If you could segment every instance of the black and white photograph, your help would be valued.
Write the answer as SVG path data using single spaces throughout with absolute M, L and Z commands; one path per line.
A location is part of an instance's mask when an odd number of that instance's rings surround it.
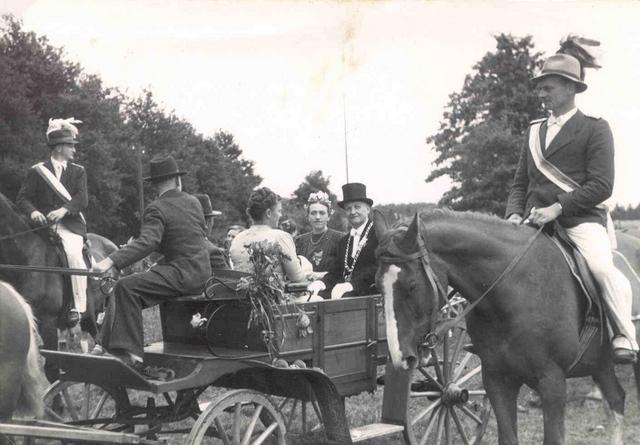
M 640 124 L 640 3 L 633 0 L 400 0 L 4 0 L 0 6 L 0 444 L 286 445 L 339 444 L 392 445 L 630 445 L 640 443 L 640 194 L 638 135 Z

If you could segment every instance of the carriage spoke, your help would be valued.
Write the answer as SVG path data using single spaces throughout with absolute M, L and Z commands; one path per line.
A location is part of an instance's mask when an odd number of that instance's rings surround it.
M 439 407 L 442 403 L 441 399 L 439 399 L 435 401 L 420 413 L 413 419 L 412 418 L 411 425 L 413 426 L 423 418 L 430 412 Z
M 451 373 L 454 374 L 454 370 L 455 364 L 460 354 L 465 336 L 464 335 L 464 330 L 460 328 L 460 333 L 457 338 L 454 348 L 453 353 L 451 356 Z M 452 380 L 454 380 L 453 377 Z
M 442 365 L 443 369 L 443 378 L 442 382 L 446 385 L 448 382 L 450 377 L 449 350 L 449 340 L 450 332 L 448 332 L 444 335 L 443 344 L 443 361 Z
M 263 407 L 262 405 L 257 405 L 250 422 L 248 426 L 242 441 L 241 445 L 248 445 L 252 436 L 254 430 L 258 419 L 262 411 Z
M 90 395 L 91 397 L 90 389 L 90 385 L 89 383 L 85 383 L 83 387 L 83 405 L 82 412 L 84 416 L 84 420 L 89 418 L 90 404 Z
M 261 445 L 275 429 L 279 425 L 275 422 L 268 427 L 262 433 L 256 440 L 252 445 Z
M 214 422 L 216 426 L 217 432 L 225 445 L 232 445 L 230 440 L 219 418 L 215 417 Z
M 295 411 L 297 407 L 298 401 L 298 399 L 293 399 L 293 402 L 292 407 L 289 413 L 288 419 L 286 420 L 285 425 L 286 429 L 289 430 L 295 416 Z
M 438 357 L 437 353 L 435 349 L 432 349 L 431 352 L 434 362 L 433 366 L 436 373 L 437 379 L 441 384 L 442 384 L 446 383 L 443 378 L 442 372 L 438 358 Z
M 479 425 L 482 425 L 482 420 L 466 406 L 462 405 L 458 407 L 461 410 L 469 417 L 475 422 Z
M 426 445 L 430 434 L 434 426 L 435 426 L 439 419 L 438 414 L 440 412 L 441 408 L 431 411 L 431 415 L 424 434 L 420 442 L 420 445 Z
M 473 356 L 473 354 L 471 353 L 467 353 L 462 359 L 460 363 L 458 365 L 453 375 L 452 380 L 453 381 L 457 381 L 457 380 L 465 369 L 466 366 L 469 361 Z
M 442 407 L 439 413 L 438 422 L 438 426 L 436 435 L 436 439 L 435 444 L 440 445 L 444 429 L 444 425 L 445 417 L 446 407 Z
M 106 392 L 104 392 L 98 402 L 91 414 L 91 419 L 96 418 L 98 417 L 106 401 L 109 397 L 109 394 Z
M 69 413 L 74 421 L 78 421 L 79 419 L 78 413 L 76 411 L 70 396 L 66 388 L 62 391 L 62 395 Z
M 435 379 L 423 368 L 418 368 L 418 371 L 427 379 L 431 382 L 435 383 L 441 392 L 443 389 L 443 387 L 441 383 Z
M 439 397 L 442 395 L 442 391 L 434 391 L 416 392 L 412 391 L 409 396 L 413 398 L 422 397 Z
M 241 402 L 236 402 L 233 419 L 233 439 L 234 443 L 238 443 L 240 440 L 241 418 L 242 412 L 242 406 Z
M 48 407 L 45 407 L 45 411 L 47 415 L 51 416 L 55 421 L 62 423 L 66 422 L 65 421 L 63 418 L 52 409 Z
M 470 445 L 470 443 L 466 435 L 466 433 L 462 424 L 454 408 L 451 411 L 451 416 L 453 420 L 456 425 L 458 432 L 464 444 L 465 445 Z
M 474 368 L 468 373 L 463 377 L 458 380 L 456 384 L 461 385 L 476 375 L 481 372 L 481 365 L 478 365 L 478 366 Z
M 477 389 L 479 390 L 468 390 L 469 395 L 472 396 L 486 396 L 486 390 L 482 389 Z
M 445 439 L 446 445 L 453 445 L 452 439 L 451 420 L 450 415 L 450 411 L 452 411 L 452 408 L 447 408 L 445 411 Z

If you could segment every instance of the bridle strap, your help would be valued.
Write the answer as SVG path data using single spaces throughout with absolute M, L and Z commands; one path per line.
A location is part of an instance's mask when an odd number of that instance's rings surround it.
M 19 236 L 27 234 L 33 232 L 39 231 L 50 227 L 57 223 L 58 222 L 49 222 L 47 224 L 27 230 L 0 237 L 0 241 L 2 241 L 15 238 Z
M 528 251 L 542 231 L 545 226 L 540 226 L 535 233 L 527 242 L 524 248 L 510 263 L 503 271 L 483 293 L 479 298 L 470 304 L 454 318 L 447 321 L 438 326 L 433 333 L 426 334 L 427 336 L 434 335 L 439 339 L 441 334 L 446 332 L 453 328 L 485 298 L 502 280 L 507 275 L 511 272 Z

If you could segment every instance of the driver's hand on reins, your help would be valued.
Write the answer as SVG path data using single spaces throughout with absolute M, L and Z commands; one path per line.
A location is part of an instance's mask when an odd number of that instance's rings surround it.
M 30 215 L 30 219 L 35 222 L 43 225 L 47 224 L 47 220 L 45 216 L 40 211 L 36 210 L 34 210 Z
M 92 271 L 92 272 L 103 273 L 104 273 L 110 270 L 114 266 L 114 262 L 110 259 L 112 258 L 107 257 L 93 266 Z

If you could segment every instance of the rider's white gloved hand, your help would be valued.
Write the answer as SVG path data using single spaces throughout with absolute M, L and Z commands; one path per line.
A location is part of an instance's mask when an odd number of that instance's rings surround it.
M 316 294 L 321 291 L 326 289 L 326 287 L 325 283 L 319 280 L 317 280 L 312 282 L 307 286 L 307 290 L 312 293 Z
M 336 284 L 332 290 L 331 295 L 331 299 L 337 299 L 342 298 L 343 295 L 348 292 L 353 291 L 353 287 L 351 283 L 347 282 L 342 283 Z

